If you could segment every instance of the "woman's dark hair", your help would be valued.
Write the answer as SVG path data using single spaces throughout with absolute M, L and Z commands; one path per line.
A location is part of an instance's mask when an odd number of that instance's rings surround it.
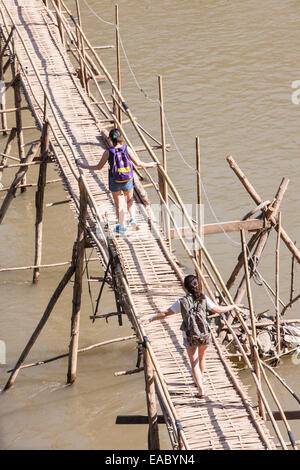
M 184 282 L 184 286 L 188 293 L 192 294 L 193 298 L 198 301 L 202 301 L 205 297 L 201 290 L 200 284 L 198 279 L 197 276 L 193 275 L 189 275 L 185 277 Z
M 110 138 L 114 146 L 118 145 L 116 144 L 118 143 L 122 143 L 123 141 L 122 136 L 119 130 L 120 129 L 115 128 L 111 130 L 109 134 L 109 138 Z

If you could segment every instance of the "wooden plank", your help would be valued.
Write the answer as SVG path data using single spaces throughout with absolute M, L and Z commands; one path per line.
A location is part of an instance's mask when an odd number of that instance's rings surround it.
M 242 229 L 249 231 L 252 231 L 266 227 L 270 227 L 270 222 L 266 223 L 262 220 L 256 219 L 250 219 L 252 220 L 239 221 L 235 221 L 221 222 L 217 224 L 216 223 L 212 224 L 203 224 L 204 235 L 215 234 L 226 232 L 234 232 L 239 231 Z M 180 229 L 183 237 L 192 237 L 192 230 L 188 227 L 181 227 Z M 176 237 L 176 232 L 173 227 L 171 230 L 171 238 Z

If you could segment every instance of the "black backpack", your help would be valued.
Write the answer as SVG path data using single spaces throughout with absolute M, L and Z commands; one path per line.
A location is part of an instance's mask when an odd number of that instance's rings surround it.
M 210 330 L 209 325 L 206 318 L 206 298 L 201 301 L 196 301 L 191 294 L 189 294 L 181 299 L 180 298 L 181 307 L 181 311 L 183 319 L 182 327 L 181 329 L 186 332 L 188 342 L 190 346 L 195 346 L 201 344 L 208 344 L 210 337 Z

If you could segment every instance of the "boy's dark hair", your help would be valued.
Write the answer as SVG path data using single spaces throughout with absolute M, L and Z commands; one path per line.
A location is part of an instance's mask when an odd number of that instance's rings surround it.
M 201 301 L 205 298 L 204 294 L 201 291 L 200 284 L 198 279 L 197 276 L 193 275 L 189 275 L 185 277 L 184 282 L 184 286 L 188 293 L 192 294 L 193 298 L 197 301 Z

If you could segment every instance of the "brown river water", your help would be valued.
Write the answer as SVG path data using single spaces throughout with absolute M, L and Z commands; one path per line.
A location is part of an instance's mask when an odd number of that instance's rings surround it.
M 291 180 L 282 203 L 282 224 L 293 240 L 300 240 L 299 186 L 300 182 L 299 147 L 300 106 L 295 96 L 292 101 L 293 82 L 300 79 L 300 28 L 299 1 L 217 0 L 213 1 L 177 0 L 119 0 L 121 35 L 130 63 L 140 85 L 148 93 L 148 101 L 137 87 L 122 54 L 122 90 L 130 107 L 143 125 L 159 137 L 159 108 L 154 101 L 158 98 L 157 75 L 163 75 L 165 108 L 167 119 L 178 146 L 190 166 L 195 164 L 195 136 L 199 135 L 201 143 L 201 172 L 206 192 L 218 220 L 238 220 L 255 206 L 225 160 L 226 155 L 232 154 L 263 199 L 272 200 L 284 175 Z M 114 371 L 134 369 L 137 356 L 135 342 L 129 341 L 95 350 L 79 356 L 77 382 L 71 387 L 65 387 L 68 360 L 64 359 L 20 373 L 14 387 L 0 398 L 0 449 L 145 449 L 147 445 L 147 427 L 142 425 L 123 426 L 114 424 L 117 415 L 146 413 L 143 374 L 115 378 Z M 6 343 L 6 365 L 0 365 L 0 387 L 4 386 L 9 368 L 13 365 L 36 325 L 50 297 L 65 271 L 65 266 L 42 270 L 39 285 L 32 286 L 32 271 L 24 271 L 0 273 L 0 339 Z M 35 210 L 34 188 L 14 199 L 0 230 L 0 266 L 25 266 L 33 263 Z M 43 263 L 52 263 L 69 260 L 76 233 L 76 222 L 67 204 L 45 209 Z M 28 358 L 32 362 L 66 352 L 69 342 L 72 289 L 71 283 L 59 300 L 48 322 Z M 107 324 L 103 319 L 91 324 L 89 317 L 92 311 L 87 284 L 85 280 L 81 315 L 80 347 L 131 334 L 129 322 L 125 319 L 121 328 L 113 318 Z M 206 245 L 226 280 L 240 251 L 238 234 L 206 236 Z M 185 202 L 189 204 L 195 203 L 196 186 L 195 175 L 174 149 L 174 143 L 168 133 L 167 140 L 173 146 L 168 158 L 169 172 Z M 84 30 L 94 45 L 114 44 L 115 28 L 97 20 L 80 0 Z M 289 299 L 291 255 L 282 243 L 280 253 L 280 294 L 284 302 Z M 259 266 L 262 274 L 274 288 L 275 247 L 276 237 L 272 233 Z M 300 395 L 300 368 L 288 357 L 283 360 L 277 370 Z M 253 285 L 254 304 L 257 311 L 269 310 L 274 315 L 274 307 L 264 288 Z M 89 0 L 89 4 L 108 22 L 113 22 L 115 2 Z M 60 184 L 52 184 L 46 188 L 46 203 L 63 200 L 66 196 Z M 105 288 L 100 308 L 101 314 L 115 310 L 113 293 Z M 278 395 L 286 410 L 297 409 L 297 404 L 284 389 L 276 385 Z M 102 51 L 103 61 L 114 75 L 116 69 L 114 51 Z M 254 400 L 256 394 L 249 374 L 242 370 L 241 377 Z M 192 271 L 186 256 L 179 247 L 177 254 L 187 273 Z M 204 197 L 205 222 L 215 222 L 208 203 Z M 161 426 L 161 446 L 169 449 L 169 437 Z M 291 425 L 296 439 L 300 439 L 300 421 L 293 421 Z M 97 263 L 90 263 L 90 275 L 103 274 Z M 15 173 L 11 169 L 4 174 L 3 182 L 6 187 Z M 28 182 L 36 182 L 37 170 L 33 167 L 28 173 Z M 299 317 L 299 305 L 286 314 L 291 318 Z M 99 290 L 99 284 L 93 283 L 92 290 L 94 303 Z M 26 142 L 31 140 L 38 134 L 26 130 Z M 299 289 L 299 269 L 296 269 L 296 294 Z M 48 179 L 58 177 L 54 170 L 49 169 Z M 5 141 L 0 137 L 1 150 Z M 73 1 L 68 0 L 68 5 L 73 8 Z

